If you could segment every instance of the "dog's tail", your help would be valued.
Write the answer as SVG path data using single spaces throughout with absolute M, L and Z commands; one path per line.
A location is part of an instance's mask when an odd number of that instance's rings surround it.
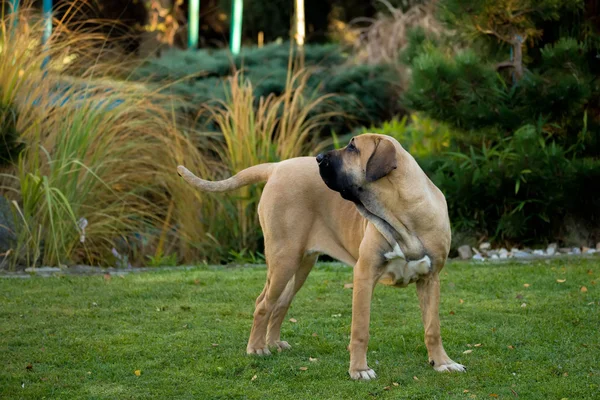
M 178 166 L 177 169 L 178 173 L 190 184 L 204 191 L 211 192 L 224 192 L 234 190 L 241 187 L 252 184 L 267 181 L 276 163 L 266 163 L 253 166 L 243 170 L 231 177 L 227 179 L 219 181 L 209 181 L 199 178 L 183 166 Z

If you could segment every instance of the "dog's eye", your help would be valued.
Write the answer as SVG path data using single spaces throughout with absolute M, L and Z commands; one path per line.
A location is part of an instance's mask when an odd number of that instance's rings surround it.
M 353 141 L 351 142 L 350 142 L 348 146 L 347 145 L 348 150 L 352 151 L 356 150 L 356 148 Z

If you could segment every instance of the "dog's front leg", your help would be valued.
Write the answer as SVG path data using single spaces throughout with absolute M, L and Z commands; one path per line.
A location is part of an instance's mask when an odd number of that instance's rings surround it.
M 425 333 L 425 343 L 427 348 L 430 365 L 438 372 L 443 372 L 456 371 L 463 372 L 467 370 L 463 365 L 456 363 L 448 357 L 443 347 L 440 330 L 439 308 L 440 294 L 440 285 L 439 274 L 437 273 L 417 281 L 417 289 L 424 327 Z
M 358 260 L 354 268 L 353 289 L 352 312 L 351 338 L 349 347 L 350 353 L 350 364 L 349 373 L 352 379 L 359 379 L 368 380 L 376 377 L 375 372 L 367 366 L 367 350 L 369 338 L 370 311 L 372 294 L 378 277 L 376 270 L 371 263 L 362 258 Z

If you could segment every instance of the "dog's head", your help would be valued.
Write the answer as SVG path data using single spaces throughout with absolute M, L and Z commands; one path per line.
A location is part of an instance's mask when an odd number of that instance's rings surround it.
M 397 149 L 392 138 L 384 135 L 364 134 L 352 138 L 348 145 L 341 149 L 327 152 L 316 157 L 322 179 L 329 188 L 340 193 L 344 199 L 359 203 L 363 193 L 369 190 L 370 186 L 389 174 L 397 168 Z

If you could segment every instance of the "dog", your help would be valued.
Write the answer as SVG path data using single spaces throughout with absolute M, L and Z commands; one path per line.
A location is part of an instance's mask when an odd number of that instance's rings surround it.
M 367 363 L 371 298 L 377 282 L 403 287 L 415 282 L 423 319 L 429 363 L 437 371 L 465 371 L 466 367 L 451 360 L 446 353 L 442 344 L 439 315 L 440 285 L 439 275 L 446 261 L 450 249 L 451 231 L 445 197 L 421 169 L 413 157 L 393 137 L 377 134 L 362 134 L 352 138 L 346 147 L 312 157 L 302 157 L 252 166 L 223 181 L 208 181 L 198 178 L 183 166 L 178 167 L 178 173 L 191 185 L 208 192 L 225 192 L 247 185 L 266 181 L 258 207 L 259 220 L 264 236 L 267 279 L 264 288 L 256 300 L 253 324 L 246 350 L 248 354 L 269 355 L 271 347 L 281 351 L 292 347 L 280 337 L 281 325 L 294 297 L 305 281 L 320 254 L 325 254 L 354 267 L 349 375 L 353 379 L 370 380 L 377 376 Z

